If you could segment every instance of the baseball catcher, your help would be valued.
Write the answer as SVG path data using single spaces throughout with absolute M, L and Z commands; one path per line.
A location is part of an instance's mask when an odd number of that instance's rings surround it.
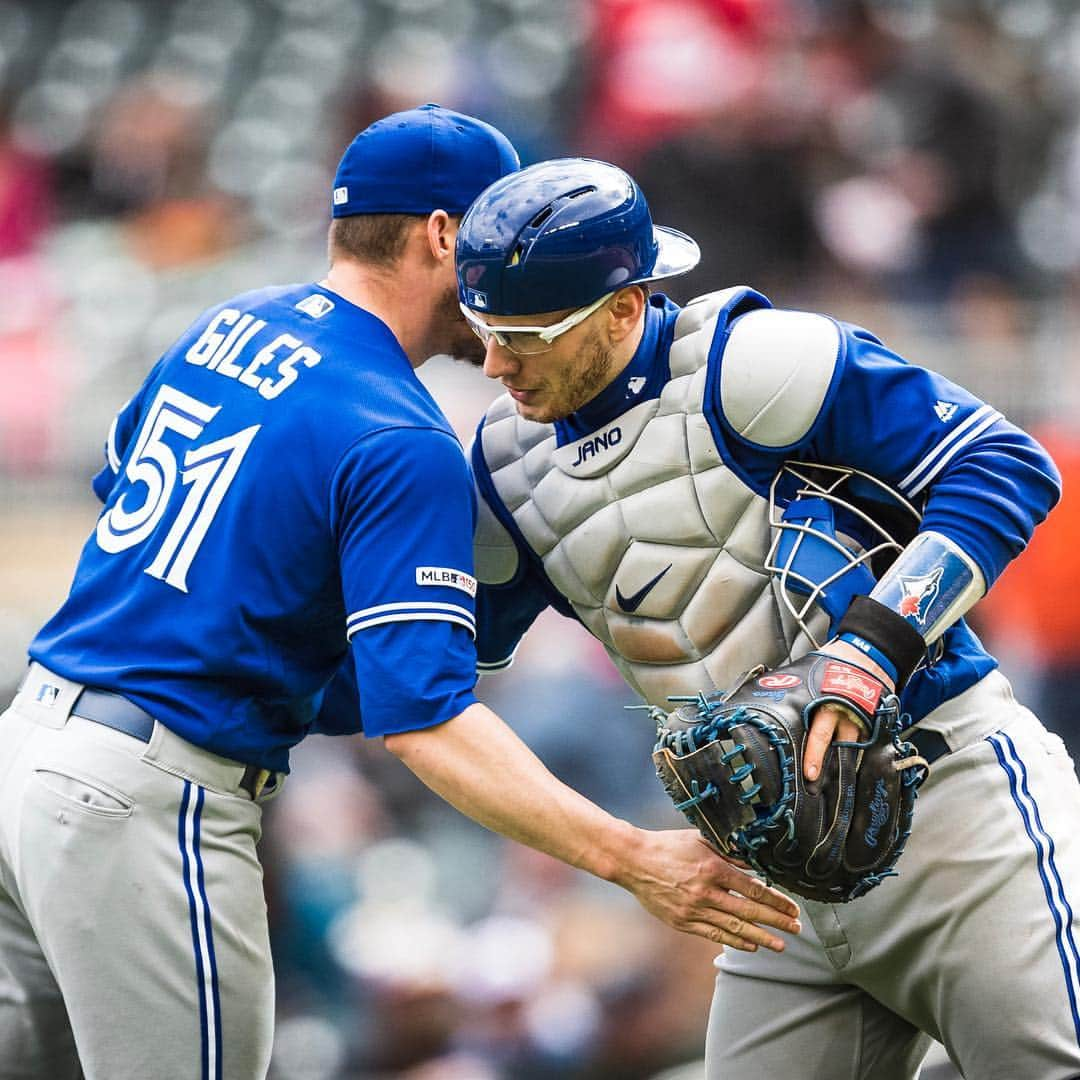
M 459 300 L 485 350 L 484 373 L 506 389 L 486 412 L 470 453 L 478 493 L 476 650 L 482 671 L 506 669 L 529 626 L 548 608 L 581 621 L 661 723 L 655 763 L 677 802 L 714 847 L 804 897 L 802 930 L 767 949 L 724 948 L 709 1025 L 704 1072 L 709 1076 L 912 1079 L 931 1036 L 940 1038 L 965 1077 L 1080 1078 L 1080 831 L 1080 786 L 1063 746 L 1022 706 L 965 619 L 1059 497 L 1056 468 L 1037 442 L 963 387 L 895 353 L 871 331 L 821 313 L 780 309 L 754 289 L 736 284 L 679 305 L 652 286 L 694 267 L 693 239 L 655 223 L 634 178 L 603 161 L 568 159 L 535 165 L 493 183 L 464 215 L 457 239 Z
M 909 834 L 917 789 L 929 773 L 927 764 L 910 743 L 902 742 L 899 701 L 878 679 L 852 664 L 815 652 L 788 666 L 769 672 L 763 667 L 751 670 L 728 692 L 689 699 L 670 714 L 653 709 L 660 730 L 653 757 L 660 780 L 678 808 L 714 847 L 753 866 L 770 880 L 803 897 L 826 902 L 845 902 L 859 897 L 892 873 Z M 860 740 L 834 742 L 827 751 L 820 774 L 811 782 L 803 777 L 803 754 L 814 710 L 827 702 L 839 705 L 860 724 Z

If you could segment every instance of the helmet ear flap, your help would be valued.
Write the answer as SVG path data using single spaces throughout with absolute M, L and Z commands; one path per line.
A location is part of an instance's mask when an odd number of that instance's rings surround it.
M 781 468 L 770 487 L 769 508 L 771 543 L 764 564 L 773 579 L 774 595 L 815 649 L 822 647 L 856 595 L 869 595 L 882 568 L 892 563 L 918 529 L 922 512 L 883 481 L 853 468 L 788 461 Z

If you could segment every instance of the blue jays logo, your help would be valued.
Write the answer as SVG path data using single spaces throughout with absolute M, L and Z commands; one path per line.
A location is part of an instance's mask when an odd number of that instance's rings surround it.
M 925 624 L 928 611 L 939 590 L 939 585 L 945 569 L 939 566 L 927 574 L 913 577 L 901 577 L 900 582 L 903 593 L 900 601 L 899 612 L 903 617 L 914 618 L 919 624 Z

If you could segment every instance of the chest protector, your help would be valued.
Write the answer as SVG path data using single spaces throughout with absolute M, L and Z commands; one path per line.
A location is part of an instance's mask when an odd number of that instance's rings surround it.
M 557 590 L 565 596 L 584 625 L 602 642 L 626 680 L 649 702 L 665 706 L 668 696 L 724 688 L 756 663 L 775 667 L 807 652 L 812 645 L 785 604 L 779 602 L 773 577 L 763 566 L 770 546 L 769 502 L 725 464 L 704 412 L 708 358 L 719 320 L 761 304 L 748 289 L 730 289 L 691 301 L 678 315 L 669 357 L 670 378 L 659 397 L 636 405 L 590 436 L 558 448 L 554 426 L 522 420 L 508 395 L 490 408 L 481 433 L 483 453 L 498 495 Z M 824 398 L 837 358 L 838 330 L 821 316 L 761 309 L 741 316 L 725 348 L 720 397 L 727 419 L 744 436 L 768 446 L 789 446 L 809 430 Z M 482 503 L 477 542 L 477 573 L 482 582 L 510 581 L 517 568 L 517 553 L 509 536 Z M 828 618 L 814 611 L 809 626 L 819 635 Z

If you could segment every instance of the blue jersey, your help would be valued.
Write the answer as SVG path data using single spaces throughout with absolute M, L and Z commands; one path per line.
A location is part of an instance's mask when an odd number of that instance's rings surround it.
M 886 482 L 922 509 L 922 530 L 933 530 L 952 539 L 977 562 L 989 587 L 1020 550 L 1059 496 L 1059 476 L 1042 447 L 993 408 L 939 374 L 906 362 L 864 329 L 839 322 L 840 354 L 826 394 L 810 430 L 795 444 L 778 448 L 761 446 L 739 435 L 722 415 L 720 386 L 725 346 L 738 317 L 748 309 L 770 306 L 765 297 L 748 290 L 745 300 L 719 319 L 709 354 L 704 410 L 718 453 L 752 490 L 765 497 L 785 460 L 854 467 Z M 478 488 L 519 548 L 518 573 L 510 583 L 479 586 L 477 647 L 481 671 L 506 667 L 519 639 L 543 607 L 550 606 L 573 618 L 574 610 L 546 576 L 539 555 L 531 550 L 494 487 L 478 436 L 473 447 L 473 468 Z M 642 340 L 630 363 L 611 384 L 576 413 L 554 424 L 558 446 L 566 445 L 602 429 L 628 409 L 660 394 L 670 376 L 668 357 L 679 307 L 660 294 L 650 297 Z M 917 721 L 942 702 L 966 690 L 997 665 L 962 619 L 948 630 L 933 651 L 933 662 L 913 675 L 902 696 L 905 709 Z M 842 522 L 844 533 L 860 539 L 860 522 L 855 518 Z
M 316 284 L 252 291 L 206 312 L 161 359 L 108 432 L 105 466 L 93 484 L 105 507 L 82 553 L 68 599 L 31 644 L 31 657 L 67 678 L 124 695 L 187 740 L 228 758 L 274 770 L 287 769 L 288 751 L 318 721 L 324 696 L 337 707 L 322 714 L 321 729 L 375 735 L 448 721 L 475 700 L 475 581 L 472 575 L 473 489 L 460 444 L 389 329 L 379 319 Z

